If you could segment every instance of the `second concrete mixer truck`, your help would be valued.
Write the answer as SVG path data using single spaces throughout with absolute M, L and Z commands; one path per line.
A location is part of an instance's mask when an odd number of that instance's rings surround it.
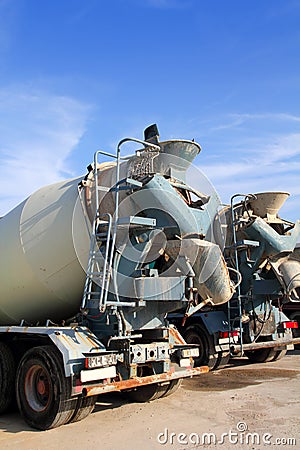
M 253 362 L 261 363 L 275 361 L 283 357 L 288 349 L 292 349 L 294 344 L 299 343 L 298 325 L 300 298 L 300 249 L 296 244 L 300 234 L 300 222 L 293 223 L 280 217 L 278 212 L 289 196 L 287 192 L 265 192 L 253 194 L 232 196 L 231 205 L 220 210 L 219 216 L 223 226 L 223 252 L 228 268 L 234 271 L 232 278 L 238 280 L 236 290 L 228 303 L 215 306 L 209 303 L 191 307 L 192 315 L 187 309 L 169 314 L 169 320 L 176 326 L 187 342 L 199 345 L 200 353 L 194 362 L 199 365 L 207 365 L 212 369 L 219 368 L 227 364 L 231 356 L 246 356 Z M 228 323 L 227 330 L 222 329 L 222 323 Z

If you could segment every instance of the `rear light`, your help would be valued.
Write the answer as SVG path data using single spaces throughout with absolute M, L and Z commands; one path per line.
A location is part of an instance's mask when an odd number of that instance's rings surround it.
M 228 331 L 220 331 L 219 334 L 219 338 L 229 338 L 230 335 L 230 337 L 239 336 L 239 330 L 232 330 L 231 332 L 230 330 L 230 334 Z
M 286 321 L 288 322 L 283 322 L 282 324 L 284 329 L 297 329 L 298 327 L 298 322 L 296 321 Z

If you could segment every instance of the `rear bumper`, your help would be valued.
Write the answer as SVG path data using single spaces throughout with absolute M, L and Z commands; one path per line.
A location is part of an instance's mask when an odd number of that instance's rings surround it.
M 293 345 L 300 344 L 300 336 L 299 338 L 287 339 L 278 339 L 275 341 L 270 341 L 254 343 L 244 344 L 242 346 L 244 352 L 245 351 L 252 350 L 256 350 L 264 348 L 278 348 L 280 351 L 280 348 L 285 347 L 289 345 Z M 231 348 L 233 354 L 237 354 L 240 353 L 241 349 L 241 344 L 236 344 L 238 345 L 232 345 Z
M 193 368 L 185 368 L 181 370 L 143 377 L 137 377 L 126 380 L 120 381 L 116 381 L 108 383 L 79 386 L 76 387 L 76 395 L 80 394 L 84 396 L 92 396 L 115 391 L 120 391 L 134 388 L 156 383 L 163 383 L 178 379 L 186 378 L 196 376 L 207 372 L 210 370 L 206 365 L 201 367 Z

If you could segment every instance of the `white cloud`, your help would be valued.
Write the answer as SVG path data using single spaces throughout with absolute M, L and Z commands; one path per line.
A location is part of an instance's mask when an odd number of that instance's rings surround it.
M 17 18 L 18 14 L 18 7 L 14 1 L 10 0 L 0 0 L 0 51 L 1 53 L 6 51 L 10 48 L 12 40 L 13 32 Z
M 247 120 L 258 120 L 256 119 L 263 120 L 274 120 L 287 121 L 300 122 L 300 117 L 292 114 L 284 113 L 263 113 L 259 114 L 232 114 L 231 116 L 244 121 Z
M 267 123 L 271 124 L 278 123 L 300 123 L 300 117 L 292 114 L 282 113 L 263 113 L 257 114 L 238 113 L 234 114 L 228 114 L 222 118 L 220 123 L 213 125 L 209 128 L 209 132 L 216 132 L 229 129 L 236 129 L 242 125 L 248 127 L 252 126 L 250 122 L 259 123 Z M 220 118 L 216 119 L 219 123 Z
M 190 6 L 191 4 L 191 0 L 146 0 L 146 5 L 150 7 L 161 9 L 182 9 Z
M 212 182 L 223 201 L 228 203 L 232 195 L 236 193 L 251 193 L 267 191 L 286 191 L 291 193 L 291 197 L 282 208 L 281 215 L 289 220 L 297 220 L 300 216 L 300 117 L 291 114 L 281 113 L 268 113 L 264 114 L 232 114 L 220 119 L 218 124 L 215 120 L 207 130 L 207 143 L 212 147 L 197 159 L 196 163 Z M 193 181 L 197 184 L 197 179 Z
M 72 98 L 68 97 L 53 95 L 46 92 L 35 91 L 25 86 L 0 89 L 0 215 L 4 214 L 37 188 L 65 178 L 68 169 L 65 165 L 65 160 L 80 140 L 85 131 L 85 124 L 89 111 L 89 107 Z

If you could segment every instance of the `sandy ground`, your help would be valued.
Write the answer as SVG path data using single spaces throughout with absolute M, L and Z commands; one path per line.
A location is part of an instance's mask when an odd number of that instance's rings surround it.
M 250 365 L 247 359 L 237 360 L 225 369 L 183 381 L 183 385 L 174 395 L 147 404 L 128 403 L 118 394 L 101 396 L 94 413 L 83 421 L 44 432 L 35 431 L 28 427 L 17 413 L 8 414 L 0 417 L 0 449 L 31 450 L 69 450 L 102 449 L 106 450 L 165 449 L 192 449 L 196 448 L 245 449 L 279 448 L 292 449 L 300 449 L 300 405 L 299 401 L 300 379 L 300 351 L 289 352 L 282 360 L 273 363 Z

